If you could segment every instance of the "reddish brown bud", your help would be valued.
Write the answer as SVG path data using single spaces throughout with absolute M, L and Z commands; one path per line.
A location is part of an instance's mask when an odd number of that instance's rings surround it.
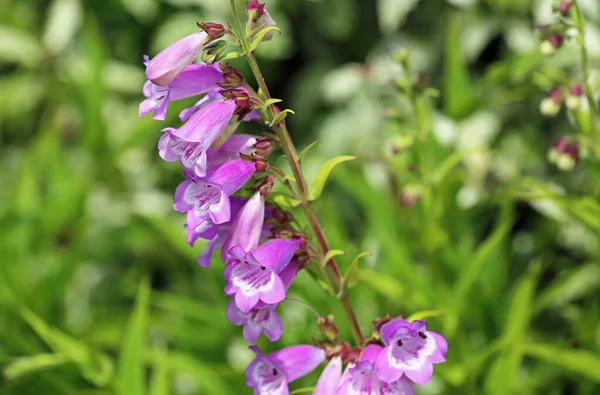
M 220 67 L 224 74 L 223 73 L 224 82 L 217 84 L 224 88 L 236 88 L 242 86 L 245 80 L 242 74 L 238 70 L 233 67 L 229 65 L 225 65 L 221 64 Z
M 548 41 L 557 49 L 561 47 L 563 43 L 564 39 L 563 35 L 559 34 L 553 34 L 547 37 L 547 41 Z
M 392 317 L 390 316 L 389 312 L 385 312 L 387 313 L 382 317 L 378 318 L 377 319 L 373 321 L 373 325 L 378 332 L 384 324 L 390 321 L 391 321 Z
M 582 84 L 578 83 L 575 83 L 570 87 L 569 92 L 570 95 L 573 96 L 581 97 L 583 94 L 583 88 Z
M 558 10 L 563 16 L 567 16 L 569 14 L 570 10 L 573 5 L 573 1 L 571 0 L 561 0 L 559 6 Z
M 259 173 L 263 173 L 267 172 L 269 165 L 268 161 L 265 158 L 257 156 L 254 156 L 254 159 L 256 167 L 256 172 Z
M 225 31 L 225 27 L 223 25 L 211 22 L 202 22 L 197 24 L 199 28 L 206 32 L 209 37 L 209 42 L 220 38 L 224 36 Z
M 258 2 L 258 0 L 250 0 L 246 5 L 246 12 L 249 14 L 253 12 L 255 13 L 256 17 L 262 17 L 265 13 L 265 5 Z
M 267 156 L 271 154 L 273 152 L 275 140 L 270 138 L 259 138 L 255 144 L 254 146 L 256 150 L 257 155 L 263 156 Z
M 338 331 L 334 321 L 334 316 L 330 314 L 329 316 L 325 317 L 318 317 L 317 320 L 318 329 L 319 333 L 323 335 L 326 339 L 332 342 L 337 339 Z
M 272 176 L 266 176 L 263 180 L 262 184 L 258 190 L 260 194 L 260 195 L 265 197 L 268 196 L 272 189 L 273 188 L 274 180 Z

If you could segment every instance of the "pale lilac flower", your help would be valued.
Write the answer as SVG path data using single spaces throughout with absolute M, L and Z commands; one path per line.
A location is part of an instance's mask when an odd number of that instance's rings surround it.
M 257 191 L 246 203 L 234 219 L 229 235 L 223 246 L 222 253 L 222 260 L 226 265 L 233 262 L 233 259 L 229 257 L 228 252 L 233 246 L 240 246 L 245 252 L 258 245 L 263 228 L 265 213 L 265 199 Z
M 208 169 L 232 160 L 239 159 L 241 154 L 247 155 L 254 151 L 254 145 L 257 141 L 255 136 L 240 134 L 230 136 L 228 140 L 217 150 L 211 149 L 205 149 L 203 143 L 185 141 L 175 136 L 167 129 L 159 141 L 158 145 L 160 157 L 167 161 L 171 162 L 179 160 L 184 171 L 184 175 L 189 178 L 200 178 L 205 176 Z
M 205 178 L 196 180 L 187 180 L 181 183 L 177 188 L 175 195 L 175 200 L 174 209 L 181 212 L 187 212 L 191 210 L 195 210 L 199 216 L 210 216 L 210 219 L 216 224 L 224 223 L 230 220 L 231 214 L 229 196 L 243 186 L 250 178 L 254 172 L 254 163 L 239 159 L 222 164 L 209 170 Z
M 400 378 L 391 382 L 381 381 L 377 376 L 375 368 L 376 361 L 378 357 L 383 351 L 382 347 L 373 344 L 368 346 L 363 350 L 359 362 L 353 367 L 348 367 L 347 372 L 341 380 L 341 385 L 337 392 L 332 393 L 338 395 L 415 395 L 416 392 L 412 383 L 405 377 Z
M 394 382 L 404 375 L 417 384 L 422 385 L 426 383 L 431 379 L 433 372 L 433 364 L 445 362 L 445 355 L 448 348 L 447 341 L 440 334 L 426 330 L 426 321 L 414 321 L 410 323 L 402 319 L 395 319 L 383 325 L 380 330 L 381 338 L 386 346 L 379 355 L 376 362 L 376 372 L 379 379 L 389 383 Z
M 188 66 L 194 62 L 201 52 L 205 43 L 209 37 L 205 32 L 199 32 L 187 36 L 177 41 L 166 48 L 152 59 L 145 62 L 146 66 L 146 77 L 154 84 L 160 86 L 167 86 Z
M 196 102 L 193 106 L 185 109 L 180 112 L 179 117 L 182 122 L 186 121 L 199 110 L 209 104 L 216 101 L 223 100 L 223 97 L 220 92 L 224 89 L 220 87 L 215 87 L 215 88 L 207 92 L 207 94 Z
M 216 225 L 210 218 L 203 214 L 194 210 L 189 210 L 186 215 L 186 221 L 185 228 L 187 231 L 186 240 L 191 247 L 199 237 L 209 241 L 206 247 L 199 256 L 196 261 L 200 266 L 206 268 L 210 267 L 210 260 L 215 249 L 220 249 L 227 238 L 231 228 L 231 221 Z M 234 196 L 230 198 L 230 204 L 231 218 L 235 218 L 245 203 L 247 199 Z
M 143 87 L 143 93 L 146 98 L 139 106 L 139 117 L 153 111 L 152 119 L 164 121 L 169 102 L 203 94 L 215 89 L 216 84 L 223 80 L 223 73 L 217 65 L 210 66 L 204 65 L 193 64 L 188 66 L 166 86 L 155 85 L 150 81 L 146 81 Z
M 299 240 L 273 239 L 258 247 L 254 248 L 247 252 L 238 245 L 232 247 L 228 253 L 233 260 L 226 268 L 224 274 L 227 282 L 224 292 L 228 295 L 235 295 L 236 305 L 244 312 L 248 312 L 261 301 L 267 304 L 276 304 L 285 299 L 286 290 L 280 273 L 289 263 L 299 245 Z
M 263 355 L 255 345 L 250 347 L 257 355 L 256 359 L 248 366 L 245 372 L 247 386 L 254 388 L 253 395 L 289 395 L 288 384 L 295 380 L 308 374 L 323 362 L 325 358 L 325 353 L 322 349 L 308 345 L 297 345 L 288 347 L 270 354 Z
M 226 318 L 235 325 L 239 326 L 243 326 L 243 334 L 245 339 L 250 343 L 255 343 L 260 334 L 264 333 L 267 338 L 272 341 L 278 340 L 283 333 L 283 329 L 281 321 L 275 310 L 278 305 L 268 305 L 263 303 L 259 303 L 252 309 L 248 312 L 244 312 L 238 308 L 233 299 L 229 301 L 226 310 Z M 297 266 L 290 262 L 279 274 L 286 290 L 288 289 L 297 272 Z
M 342 359 L 338 356 L 334 356 L 331 360 L 327 365 L 323 371 L 318 381 L 314 391 L 313 390 L 313 395 L 335 395 L 337 392 L 342 381 Z

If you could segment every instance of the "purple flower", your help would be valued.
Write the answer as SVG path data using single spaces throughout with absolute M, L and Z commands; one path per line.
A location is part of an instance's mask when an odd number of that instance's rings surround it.
M 199 216 L 209 216 L 212 221 L 216 224 L 224 223 L 230 220 L 231 213 L 229 196 L 243 186 L 254 173 L 254 163 L 240 159 L 225 163 L 210 169 L 204 179 L 192 180 L 187 180 L 181 183 L 177 188 L 175 195 L 175 200 L 174 209 L 181 212 L 187 212 L 191 210 L 195 210 Z
M 306 375 L 312 371 L 325 360 L 325 354 L 322 349 L 308 345 L 297 345 L 288 347 L 270 354 L 263 355 L 255 345 L 250 347 L 257 355 L 256 359 L 248 366 L 245 372 L 247 386 L 254 388 L 253 395 L 289 395 L 288 383 Z
M 347 372 L 341 380 L 342 384 L 336 394 L 339 395 L 415 395 L 416 392 L 411 382 L 405 377 L 400 378 L 391 382 L 381 381 L 377 376 L 375 368 L 375 364 L 377 359 L 383 352 L 381 347 L 373 344 L 366 347 L 363 351 L 360 359 L 356 366 L 347 368 Z
M 228 252 L 233 246 L 240 246 L 244 251 L 248 251 L 252 248 L 258 245 L 263 229 L 265 213 L 265 199 L 257 192 L 248 200 L 235 218 L 231 227 L 231 231 L 223 246 L 222 253 L 223 262 L 227 265 L 235 260 L 229 257 Z
M 152 59 L 145 62 L 146 66 L 146 78 L 156 85 L 164 87 L 168 85 L 188 66 L 196 59 L 202 50 L 204 43 L 208 40 L 208 35 L 204 32 L 199 32 L 187 36 L 177 41 L 166 48 Z
M 433 372 L 433 364 L 445 362 L 445 355 L 448 348 L 447 341 L 440 334 L 426 330 L 426 321 L 414 321 L 410 323 L 402 319 L 396 319 L 383 325 L 380 331 L 381 337 L 386 346 L 378 356 L 376 362 L 376 368 L 377 378 L 388 383 L 394 382 L 404 375 L 417 384 L 422 385 L 426 383 L 431 379 Z
M 341 357 L 337 356 L 332 358 L 323 371 L 318 381 L 314 391 L 312 395 L 335 395 L 337 392 L 339 387 L 342 380 L 342 362 Z
M 262 245 L 247 252 L 238 245 L 232 247 L 228 254 L 233 260 L 226 268 L 224 273 L 227 283 L 224 292 L 228 295 L 235 295 L 235 302 L 238 308 L 244 312 L 248 312 L 261 301 L 267 304 L 276 304 L 285 299 L 285 285 L 280 275 L 282 271 L 290 261 L 299 245 L 299 240 L 274 239 L 267 242 Z
M 175 136 L 167 129 L 159 141 L 158 145 L 160 157 L 167 161 L 171 162 L 179 160 L 183 168 L 185 176 L 193 179 L 206 176 L 206 171 L 213 167 L 235 159 L 239 159 L 241 154 L 249 154 L 253 151 L 256 140 L 255 136 L 241 134 L 237 135 L 232 135 L 218 150 L 210 149 L 205 149 L 203 143 L 185 141 Z
M 188 66 L 166 86 L 160 86 L 148 81 L 144 84 L 143 93 L 146 98 L 139 106 L 139 115 L 140 117 L 150 112 L 154 112 L 152 118 L 158 120 L 164 120 L 169 102 L 195 96 L 206 93 L 215 88 L 216 84 L 223 80 L 223 73 L 217 65 L 211 66 L 193 64 Z
M 263 303 L 259 303 L 248 312 L 244 312 L 238 308 L 233 299 L 228 302 L 226 312 L 226 316 L 229 321 L 238 326 L 243 326 L 243 334 L 245 339 L 250 343 L 255 343 L 262 331 L 270 341 L 275 341 L 279 339 L 283 332 L 281 320 L 275 311 L 277 305 L 268 305 Z M 297 265 L 290 263 L 278 274 L 284 284 L 284 288 L 287 290 L 297 272 Z

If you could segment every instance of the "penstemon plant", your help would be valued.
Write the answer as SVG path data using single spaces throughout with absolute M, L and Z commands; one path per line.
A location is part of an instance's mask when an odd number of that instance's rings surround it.
M 180 161 L 186 179 L 176 188 L 174 209 L 186 214 L 187 241 L 191 246 L 199 239 L 208 240 L 207 246 L 196 261 L 201 267 L 208 267 L 214 251 L 221 249 L 226 285 L 223 293 L 230 298 L 225 317 L 235 325 L 242 326 L 245 339 L 253 345 L 262 333 L 273 342 L 283 336 L 283 325 L 277 313 L 278 304 L 286 299 L 286 292 L 300 270 L 307 270 L 327 292 L 340 301 L 354 339 L 353 345 L 339 338 L 333 315 L 318 317 L 317 321 L 321 338 L 309 344 L 291 346 L 265 355 L 254 345 L 250 347 L 257 355 L 246 369 L 246 384 L 254 389 L 254 394 L 289 394 L 288 384 L 314 370 L 325 361 L 329 361 L 315 387 L 313 394 L 415 394 L 415 385 L 425 385 L 432 377 L 434 364 L 445 362 L 447 343 L 443 336 L 427 329 L 425 321 L 409 321 L 388 315 L 374 320 L 370 338 L 363 334 L 348 295 L 349 290 L 357 282 L 357 257 L 344 277 L 334 258 L 340 251 L 330 249 L 312 204 L 320 195 L 330 172 L 338 164 L 354 158 L 346 156 L 331 159 L 318 172 L 313 182 L 309 185 L 301 167 L 301 161 L 308 148 L 299 154 L 287 130 L 286 117 L 294 111 L 275 106 L 282 101 L 272 97 L 253 53 L 262 42 L 271 39 L 279 30 L 263 4 L 253 0 L 246 3 L 246 20 L 244 25 L 238 16 L 235 0 L 230 0 L 234 26 L 210 22 L 198 23 L 199 31 L 177 41 L 151 59 L 145 58 L 147 81 L 142 89 L 146 98 L 139 106 L 140 117 L 151 112 L 154 119 L 163 121 L 170 101 L 203 95 L 192 108 L 183 110 L 179 115 L 183 125 L 178 128 L 165 128 L 158 144 L 160 156 L 168 162 Z M 240 72 L 225 62 L 237 58 L 246 58 L 258 87 L 254 88 Z M 283 151 L 291 169 L 290 175 L 267 160 L 278 147 Z M 233 134 L 241 122 L 255 122 L 261 125 L 262 135 Z M 311 230 L 302 228 L 292 213 L 281 207 L 302 209 Z M 248 184 L 252 197 L 232 196 Z M 287 189 L 286 193 L 271 192 L 276 183 Z M 193 63 L 200 56 L 203 64 Z

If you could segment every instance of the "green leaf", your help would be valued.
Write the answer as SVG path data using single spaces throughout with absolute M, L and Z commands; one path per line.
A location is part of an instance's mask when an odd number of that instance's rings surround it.
M 359 275 L 358 262 L 361 258 L 373 255 L 369 252 L 363 252 L 358 254 L 352 262 L 348 269 L 344 278 L 344 284 L 347 290 L 351 289 L 358 283 L 359 279 Z
M 279 114 L 277 114 L 270 124 L 271 127 L 278 124 L 286 118 L 288 113 L 292 114 L 296 114 L 295 113 L 293 110 L 289 109 L 284 109 L 286 110 L 282 110 Z
M 312 201 L 316 200 L 321 194 L 324 188 L 326 182 L 330 174 L 334 167 L 343 162 L 353 160 L 357 158 L 353 156 L 340 156 L 331 159 L 324 164 L 319 170 L 310 185 L 309 192 L 309 200 Z
M 426 311 L 422 311 L 416 312 L 410 315 L 406 320 L 410 322 L 416 320 L 422 320 L 430 318 L 442 316 L 445 314 L 443 311 L 437 310 L 424 310 Z
M 564 369 L 581 375 L 600 384 L 600 355 L 589 351 L 571 349 L 550 344 L 524 344 L 523 349 L 526 354 L 530 356 L 556 365 Z
M 98 386 L 104 386 L 108 384 L 112 378 L 114 369 L 111 359 L 105 354 L 91 350 L 88 346 L 55 328 L 51 327 L 44 321 L 27 308 L 22 308 L 20 313 L 23 318 L 31 327 L 48 345 L 54 351 L 63 355 L 77 365 L 83 377 L 92 383 Z
M 284 193 L 277 192 L 270 195 L 273 201 L 277 204 L 283 207 L 297 207 L 301 202 L 298 200 L 289 195 Z
M 274 26 L 268 26 L 258 32 L 254 37 L 251 44 L 250 50 L 251 52 L 256 50 L 267 34 L 273 32 L 277 31 L 277 32 L 281 33 L 281 31 L 278 27 Z
M 219 58 L 219 62 L 222 62 L 235 59 L 242 57 L 242 53 L 237 51 L 233 51 L 226 54 Z
M 359 278 L 361 280 L 390 301 L 395 301 L 402 300 L 405 294 L 405 290 L 401 283 L 390 275 L 382 274 L 369 270 L 359 270 Z
M 314 141 L 302 150 L 298 156 L 298 159 L 300 163 L 308 151 L 312 148 L 317 144 L 319 140 L 318 139 Z
M 275 98 L 272 98 L 265 101 L 265 106 L 270 106 L 277 103 L 282 102 L 283 100 Z
M 461 39 L 462 30 L 464 26 L 464 14 L 456 12 L 450 12 L 445 39 L 445 54 L 444 99 L 444 109 L 447 115 L 456 120 L 466 117 L 472 110 L 475 100 L 473 90 L 465 57 L 463 53 Z
M 315 387 L 304 387 L 306 388 L 297 389 L 290 392 L 290 395 L 300 394 L 305 393 L 312 393 L 315 389 Z
M 120 390 L 123 394 L 132 395 L 142 395 L 146 394 L 144 372 L 144 357 L 146 346 L 146 338 L 149 318 L 150 288 L 149 281 L 145 279 L 140 283 L 134 309 L 125 329 L 121 347 L 117 378 Z
M 23 376 L 30 374 L 43 372 L 72 362 L 69 358 L 61 354 L 49 354 L 45 353 L 31 356 L 17 358 L 4 367 L 3 372 L 3 376 L 8 380 L 12 380 L 20 378 Z
M 563 306 L 589 293 L 597 292 L 600 282 L 600 269 L 596 263 L 589 263 L 576 268 L 572 271 L 562 275 L 545 288 L 536 301 L 534 308 L 535 312 L 538 313 L 549 307 L 556 307 Z
M 457 151 L 448 156 L 431 175 L 431 181 L 434 185 L 438 185 L 442 183 L 449 173 L 457 166 L 468 156 L 480 150 L 480 148 L 471 148 L 468 149 Z
M 154 352 L 152 356 L 153 374 L 150 386 L 150 395 L 170 395 L 170 386 L 168 365 L 164 362 L 168 357 L 167 349 L 160 346 L 154 347 Z
M 345 252 L 341 250 L 329 250 L 325 256 L 322 264 L 324 265 L 331 259 L 336 256 L 343 255 L 345 254 Z

